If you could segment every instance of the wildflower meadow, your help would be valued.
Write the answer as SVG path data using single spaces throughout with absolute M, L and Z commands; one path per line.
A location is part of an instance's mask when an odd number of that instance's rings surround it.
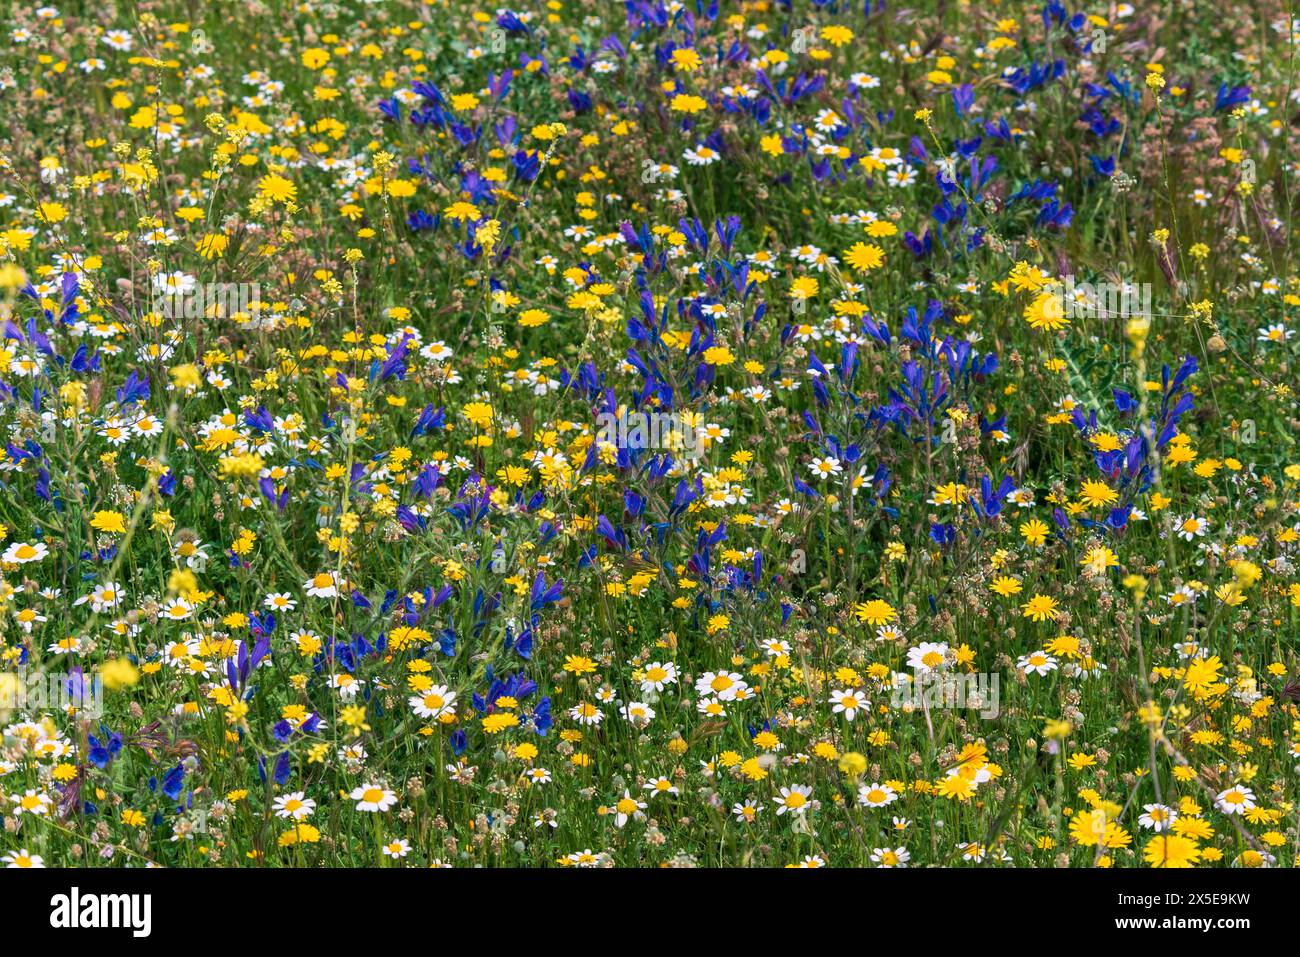
M 8 868 L 1165 868 L 1292 868 L 1300 845 L 1300 377 L 1300 266 L 1291 254 L 1300 170 L 1300 12 L 1277 0 L 1241 5 L 1093 0 L 538 0 L 513 9 L 460 0 L 120 1 L 6 6 L 0 17 L 0 769 L 0 862 Z

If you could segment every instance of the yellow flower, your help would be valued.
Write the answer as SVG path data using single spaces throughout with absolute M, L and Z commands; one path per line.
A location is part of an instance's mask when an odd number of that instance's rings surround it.
M 1103 482 L 1094 480 L 1088 480 L 1083 483 L 1080 496 L 1088 505 L 1093 507 L 1108 506 L 1118 501 L 1119 497 L 1116 491 Z
M 1019 530 L 1022 537 L 1030 544 L 1034 546 L 1040 546 L 1045 542 L 1049 529 L 1044 523 L 1036 519 L 1032 519 L 1020 525 Z
M 178 388 L 187 390 L 198 388 L 202 382 L 201 374 L 193 364 L 186 363 L 172 367 L 169 372 L 174 385 Z
M 1119 562 L 1115 553 L 1105 546 L 1098 546 L 1088 551 L 1080 561 L 1080 565 L 1093 575 L 1103 575 L 1107 569 L 1118 566 Z
M 673 51 L 672 58 L 674 69 L 680 72 L 690 72 L 700 68 L 702 61 L 698 54 L 694 49 L 687 47 L 679 47 Z
M 478 402 L 473 402 L 464 406 L 463 413 L 470 423 L 481 429 L 488 429 L 492 424 L 494 413 L 492 406 L 486 403 Z
M 1082 846 L 1089 847 L 1097 845 L 1110 825 L 1104 812 L 1099 810 L 1081 811 L 1071 818 L 1069 827 L 1071 840 Z
M 57 224 L 65 219 L 67 215 L 67 211 L 65 207 L 58 203 L 43 203 L 38 206 L 37 214 L 40 221 L 52 224 Z
M 967 801 L 974 794 L 976 787 L 976 778 L 958 773 L 946 777 L 937 784 L 936 789 L 938 794 L 951 800 Z
M 1184 678 L 1184 684 L 1190 691 L 1205 691 L 1219 680 L 1219 672 L 1222 667 L 1222 662 L 1218 656 L 1213 656 L 1209 658 L 1196 658 L 1188 665 Z
M 106 689 L 116 691 L 133 686 L 138 683 L 140 676 L 138 671 L 128 658 L 122 657 L 116 657 L 104 663 L 100 670 L 100 676 Z
M 496 734 L 507 728 L 518 726 L 519 720 L 517 716 L 510 712 L 501 711 L 483 717 L 482 724 L 483 730 L 489 734 Z
M 888 603 L 879 599 L 859 604 L 855 607 L 855 614 L 860 622 L 874 626 L 884 625 L 897 618 L 897 611 Z
M 264 463 L 262 457 L 255 453 L 247 453 L 243 454 L 226 456 L 220 459 L 218 463 L 221 474 L 226 477 L 249 478 L 256 477 L 260 472 Z
M 581 656 L 569 655 L 565 658 L 563 669 L 566 671 L 576 675 L 580 675 L 595 672 L 597 668 L 596 663 L 589 658 Z
M 330 58 L 329 52 L 320 48 L 309 48 L 304 50 L 301 56 L 301 61 L 303 65 L 309 69 L 315 70 L 319 69 L 329 62 Z
M 819 282 L 815 277 L 805 276 L 800 276 L 792 282 L 790 289 L 790 294 L 792 298 L 799 300 L 809 299 L 817 295 L 819 288 Z
M 124 534 L 126 531 L 125 518 L 123 514 L 116 511 L 107 510 L 103 511 L 96 511 L 90 522 L 91 528 L 102 532 Z
M 287 847 L 302 843 L 307 844 L 318 843 L 320 839 L 320 830 L 313 825 L 305 823 L 298 823 L 292 829 L 281 834 L 277 841 L 279 847 Z
M 1047 620 L 1054 620 L 1058 614 L 1056 608 L 1057 604 L 1056 599 L 1036 593 L 1026 604 L 1022 605 L 1022 616 L 1031 619 L 1036 622 L 1041 622 Z
M 1201 859 L 1201 850 L 1195 841 L 1185 837 L 1169 834 L 1160 834 L 1144 847 L 1144 858 L 1152 867 L 1173 868 L 1190 868 Z
M 525 742 L 516 746 L 513 751 L 514 757 L 524 761 L 530 761 L 537 757 L 539 752 L 536 746 L 530 743 Z
M 707 102 L 699 96 L 679 93 L 673 97 L 670 106 L 673 111 L 691 114 L 700 112 L 707 108 Z
M 1011 597 L 1019 593 L 1022 589 L 1021 582 L 1016 578 L 1009 576 L 999 576 L 990 584 L 990 589 L 997 594 L 1003 597 Z
M 289 180 L 276 174 L 271 174 L 262 178 L 258 184 L 259 195 L 274 202 L 287 203 L 296 199 L 296 185 Z
M 1071 323 L 1066 317 L 1062 297 L 1055 293 L 1043 292 L 1024 309 L 1023 315 L 1032 328 L 1054 332 L 1060 330 Z
M 362 705 L 351 705 L 343 708 L 339 715 L 340 722 L 349 728 L 354 736 L 358 736 L 361 732 L 372 730 L 366 721 L 366 708 Z
M 481 218 L 481 214 L 476 206 L 468 202 L 458 201 L 444 208 L 443 213 L 447 218 L 459 221 L 476 221 Z
M 1068 736 L 1071 730 L 1070 722 L 1058 719 L 1056 720 L 1049 720 L 1045 725 L 1043 733 L 1045 737 L 1056 739 L 1063 739 Z
M 884 262 L 884 253 L 879 245 L 859 242 L 844 252 L 845 259 L 851 267 L 860 272 L 870 271 L 880 267 Z
M 849 28 L 843 25 L 833 24 L 823 28 L 820 33 L 821 38 L 835 47 L 841 47 L 848 43 L 853 39 L 854 35 L 853 31 Z

